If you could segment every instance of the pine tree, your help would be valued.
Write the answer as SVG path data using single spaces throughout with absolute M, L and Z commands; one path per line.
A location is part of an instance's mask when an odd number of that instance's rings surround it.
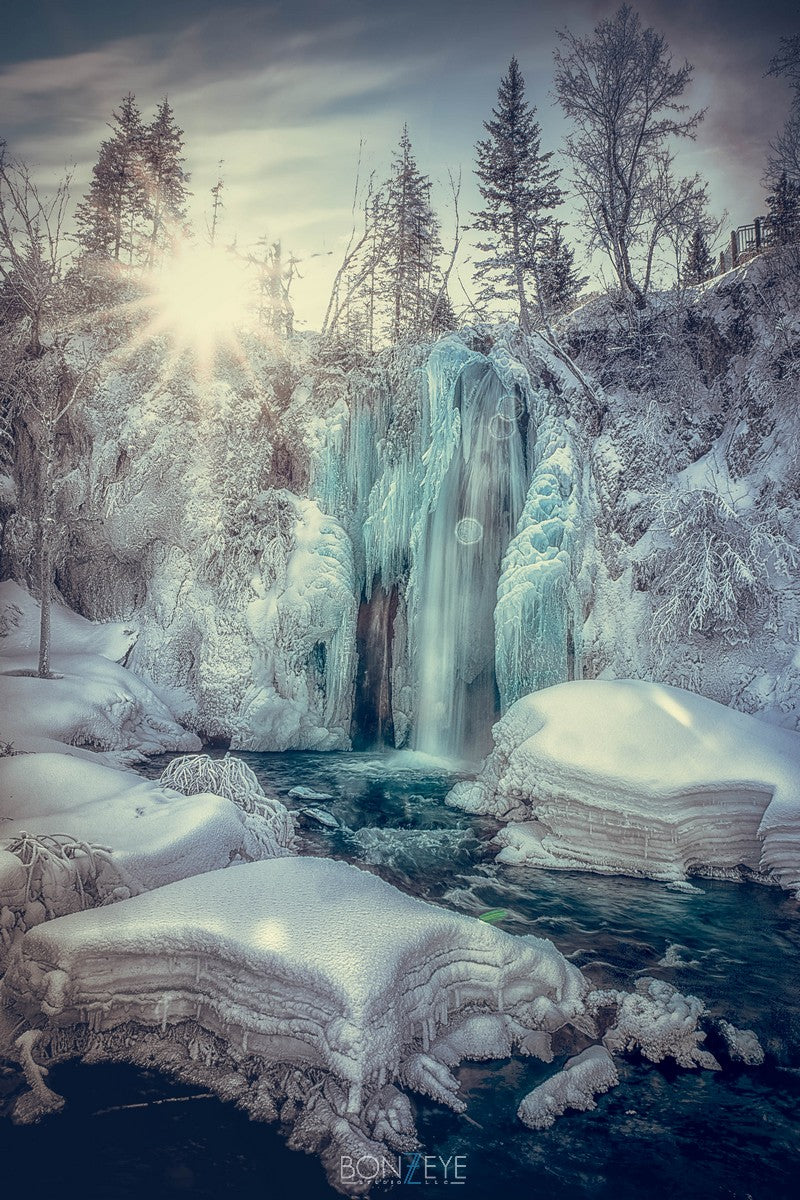
M 89 190 L 76 212 L 77 239 L 85 251 L 120 261 L 133 262 L 140 243 L 144 219 L 148 209 L 147 175 L 144 161 L 145 131 L 134 95 L 129 93 L 122 101 L 119 111 L 114 113 L 110 125 L 113 135 L 102 143 Z
M 800 183 L 790 179 L 784 170 L 767 199 L 772 238 L 775 243 L 782 245 L 800 238 Z
M 564 238 L 562 222 L 553 221 L 552 232 L 541 242 L 541 246 L 536 262 L 536 269 L 540 301 L 548 315 L 558 315 L 566 312 L 571 308 L 588 278 L 579 276 L 574 266 L 574 252 Z
M 688 244 L 686 261 L 684 265 L 682 279 L 684 284 L 690 286 L 702 283 L 711 278 L 715 272 L 715 264 L 702 229 L 698 226 L 694 231 Z
M 551 211 L 563 198 L 557 183 L 558 172 L 549 166 L 550 153 L 541 153 L 541 129 L 534 117 L 535 110 L 525 100 L 525 86 L 517 59 L 513 57 L 498 89 L 498 106 L 492 110 L 493 118 L 483 123 L 489 137 L 477 143 L 476 176 L 485 207 L 474 215 L 476 228 L 490 236 L 477 247 L 487 256 L 476 266 L 475 279 L 481 286 L 480 300 L 484 303 L 513 298 L 518 308 L 520 325 L 526 332 L 531 329 L 530 298 L 534 266 L 542 243 L 552 229 Z
M 144 133 L 143 152 L 148 203 L 147 214 L 149 223 L 147 263 L 151 269 L 172 243 L 175 235 L 186 224 L 186 204 L 189 193 L 187 187 L 188 177 L 183 168 L 183 130 L 177 126 L 172 109 L 166 97 L 158 105 L 155 117 Z
M 442 250 L 438 221 L 430 204 L 431 180 L 419 171 L 414 157 L 407 126 L 404 126 L 399 145 L 393 159 L 391 171 L 376 208 L 376 236 L 387 248 L 383 264 L 382 281 L 390 301 L 389 326 L 392 340 L 397 341 L 406 336 L 420 336 L 430 332 L 433 309 L 440 286 L 439 260 Z

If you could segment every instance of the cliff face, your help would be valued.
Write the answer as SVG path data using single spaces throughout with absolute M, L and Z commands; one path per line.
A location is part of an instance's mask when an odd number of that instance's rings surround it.
M 105 344 L 95 383 L 62 432 L 59 503 L 66 539 L 56 582 L 67 603 L 90 619 L 123 619 L 140 630 L 126 665 L 157 686 L 183 723 L 203 736 L 251 749 L 338 748 L 383 736 L 403 745 L 415 739 L 421 711 L 430 723 L 461 721 L 472 739 L 478 704 L 485 722 L 524 691 L 569 677 L 647 677 L 675 684 L 792 727 L 799 721 L 800 535 L 800 312 L 797 269 L 778 257 L 760 259 L 682 298 L 656 298 L 635 329 L 604 299 L 571 316 L 560 335 L 606 405 L 601 429 L 589 416 L 581 387 L 538 338 L 525 342 L 515 330 L 470 330 L 437 344 L 389 351 L 366 364 L 345 361 L 301 341 L 278 354 L 253 338 L 203 379 L 158 339 L 135 347 L 133 327 L 93 330 L 80 340 Z M 4 572 L 20 580 L 28 578 L 35 536 L 27 519 L 37 482 L 30 436 L 20 421 L 12 470 L 17 500 L 3 533 Z M 425 666 L 446 631 L 451 643 L 442 665 L 448 696 Z M 455 568 L 439 569 L 450 553 L 444 511 L 459 545 L 457 593 L 447 593 Z M 489 575 L 495 626 L 483 619 Z M 486 404 L 494 405 L 492 437 L 485 437 Z M 442 608 L 450 614 L 440 630 L 433 617 Z

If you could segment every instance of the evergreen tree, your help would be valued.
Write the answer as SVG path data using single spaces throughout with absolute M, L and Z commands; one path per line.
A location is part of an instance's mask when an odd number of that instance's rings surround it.
M 499 86 L 497 107 L 492 110 L 493 118 L 483 124 L 490 137 L 478 142 L 476 173 L 485 207 L 473 215 L 477 229 L 489 235 L 477 248 L 487 256 L 476 266 L 475 279 L 481 286 L 480 300 L 484 303 L 513 298 L 518 308 L 520 325 L 526 332 L 531 329 L 530 296 L 534 271 L 542 241 L 552 234 L 551 210 L 563 199 L 557 183 L 558 172 L 548 164 L 552 154 L 541 152 L 541 129 L 534 117 L 535 109 L 526 102 L 524 81 L 515 56 Z
M 684 284 L 690 286 L 702 283 L 711 278 L 715 272 L 715 264 L 702 228 L 697 226 L 690 239 L 687 250 L 687 255 L 683 270 L 682 280 Z
M 779 178 L 767 200 L 773 242 L 781 245 L 800 239 L 800 183 L 790 179 L 785 170 Z
M 553 221 L 552 230 L 542 243 L 536 263 L 536 268 L 540 301 L 548 315 L 558 315 L 570 310 L 588 278 L 579 276 L 574 266 L 574 252 L 563 237 L 562 222 Z
M 146 170 L 147 212 L 149 227 L 147 250 L 147 264 L 151 269 L 171 244 L 177 231 L 186 224 L 186 204 L 189 193 L 187 187 L 188 177 L 183 168 L 183 130 L 177 126 L 172 109 L 166 97 L 158 105 L 155 117 L 143 134 L 143 157 Z
M 110 125 L 112 135 L 101 144 L 98 161 L 94 168 L 89 191 L 76 211 L 77 237 L 84 250 L 110 258 L 117 262 L 126 260 L 131 264 L 138 249 L 148 206 L 147 176 L 144 159 L 145 131 L 134 95 L 129 93 L 123 100 Z
M 386 248 L 381 280 L 390 303 L 389 322 L 391 339 L 396 341 L 406 336 L 419 336 L 430 332 L 433 310 L 440 287 L 441 276 L 439 261 L 442 251 L 438 221 L 430 204 L 431 180 L 419 171 L 412 150 L 408 129 L 404 126 L 398 149 L 394 156 L 390 175 L 383 188 L 375 211 L 376 237 Z

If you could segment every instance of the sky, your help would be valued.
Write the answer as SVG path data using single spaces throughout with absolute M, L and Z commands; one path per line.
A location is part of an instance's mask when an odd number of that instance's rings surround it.
M 203 0 L 143 0 L 125 6 L 105 0 L 27 0 L 6 9 L 0 40 L 0 137 L 46 183 L 74 164 L 75 199 L 85 190 L 111 111 L 132 90 L 147 117 L 166 93 L 186 136 L 194 221 L 204 224 L 221 158 L 224 183 L 223 234 L 246 247 L 266 233 L 301 260 L 293 295 L 301 324 L 317 326 L 350 229 L 353 185 L 360 141 L 365 169 L 382 178 L 406 121 L 420 168 L 432 177 L 446 244 L 453 233 L 447 186 L 448 171 L 462 171 L 461 222 L 480 203 L 472 173 L 474 149 L 511 56 L 516 54 L 542 129 L 543 149 L 557 151 L 567 128 L 552 98 L 553 52 L 559 28 L 585 35 L 618 5 L 594 0 L 304 0 L 221 4 Z M 729 212 L 729 226 L 742 225 L 764 210 L 763 167 L 768 143 L 788 113 L 789 89 L 782 80 L 764 75 L 781 37 L 800 32 L 800 0 L 644 0 L 635 6 L 645 20 L 665 35 L 676 62 L 689 58 L 696 70 L 687 102 L 708 112 L 695 142 L 684 145 L 678 162 L 685 173 L 699 171 L 709 179 L 713 212 Z M 469 237 L 459 263 L 459 276 L 469 290 Z M 568 203 L 564 213 L 578 242 L 582 224 Z M 454 302 L 465 299 L 455 279 Z

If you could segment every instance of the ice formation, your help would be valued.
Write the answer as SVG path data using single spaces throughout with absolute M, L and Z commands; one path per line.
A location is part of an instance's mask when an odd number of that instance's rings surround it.
M 617 1069 L 608 1051 L 603 1046 L 591 1046 L 580 1054 L 569 1059 L 562 1070 L 531 1091 L 522 1101 L 518 1110 L 519 1119 L 531 1129 L 547 1129 L 568 1109 L 586 1111 L 596 1108 L 594 1097 L 616 1086 L 619 1081 Z
M 582 474 L 576 457 L 573 440 L 565 423 L 548 412 L 547 397 L 538 392 L 535 398 L 535 411 L 539 412 L 533 475 L 517 531 L 506 552 L 499 582 L 495 612 L 497 681 L 503 712 L 524 694 L 582 675 L 580 599 L 576 590 L 576 562 L 580 521 L 580 482 Z
M 528 488 L 529 379 L 527 370 L 499 340 L 487 354 L 471 348 L 464 339 L 452 335 L 434 345 L 400 397 L 379 389 L 366 403 L 358 393 L 325 424 L 312 465 L 312 494 L 343 521 L 352 539 L 364 594 L 362 658 L 366 654 L 363 703 L 389 709 L 395 745 L 409 740 L 420 751 L 451 757 L 477 754 L 497 713 L 494 616 L 502 560 L 522 513 Z
M 667 881 L 679 880 L 692 873 L 769 879 L 800 896 L 800 738 L 694 694 L 646 681 L 574 681 L 542 690 L 516 702 L 494 729 L 495 746 L 475 781 L 456 785 L 447 801 L 468 811 L 489 813 L 507 823 L 497 836 L 500 861 L 644 876 Z
M 531 937 L 512 937 L 480 922 L 412 898 L 356 867 L 323 859 L 285 858 L 183 880 L 106 908 L 60 917 L 27 933 L 1 984 L 6 1026 L 34 1031 L 37 1061 L 44 1064 L 77 1054 L 89 1061 L 111 1059 L 156 1065 L 194 1083 L 202 1083 L 261 1119 L 279 1119 L 291 1131 L 290 1145 L 320 1153 L 336 1187 L 341 1154 L 385 1154 L 410 1149 L 416 1141 L 411 1108 L 400 1087 L 419 1091 L 460 1112 L 465 1107 L 451 1069 L 465 1058 L 505 1057 L 514 1049 L 550 1060 L 550 1034 L 573 1022 L 584 1025 L 585 979 L 550 943 Z M 6 1043 L 5 1056 L 19 1057 L 18 1049 Z
M 702 1046 L 707 1035 L 700 1025 L 701 1018 L 706 1014 L 705 1005 L 697 997 L 684 995 L 666 981 L 644 977 L 637 980 L 636 991 L 632 993 L 614 990 L 596 991 L 588 999 L 589 1010 L 597 1014 L 608 1008 L 613 1012 L 612 1020 L 603 1037 L 603 1043 L 610 1052 L 637 1051 L 650 1061 L 658 1063 L 671 1056 L 683 1068 L 719 1069 L 719 1064 L 712 1054 Z

